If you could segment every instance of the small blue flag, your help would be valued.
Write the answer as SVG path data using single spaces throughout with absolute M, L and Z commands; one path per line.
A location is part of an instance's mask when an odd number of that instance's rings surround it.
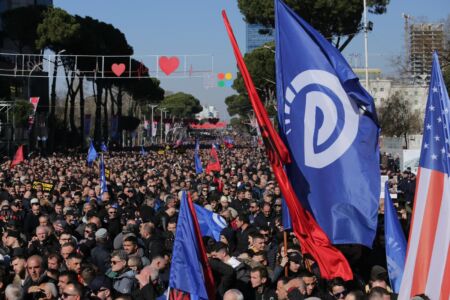
M 169 287 L 175 289 L 189 293 L 192 296 L 207 300 L 208 296 L 207 290 L 205 284 L 205 277 L 203 274 L 203 268 L 200 260 L 201 254 L 200 246 L 194 228 L 194 220 L 190 211 L 186 194 L 183 190 L 178 219 L 173 250 L 171 266 L 170 270 Z
M 226 221 L 218 214 L 211 211 L 199 205 L 195 204 L 195 208 L 200 229 L 202 236 L 208 236 L 213 237 L 216 241 L 220 241 L 220 233 L 227 225 Z
M 384 219 L 386 252 L 388 272 L 391 286 L 395 293 L 399 293 L 405 264 L 406 250 L 407 244 L 403 230 L 397 216 L 397 213 L 393 204 L 389 191 L 389 185 L 387 180 L 385 186 Z
M 141 145 L 141 149 L 140 154 L 143 156 L 145 156 L 147 153 L 145 150 L 143 145 Z
M 299 200 L 314 216 L 317 222 L 331 240 L 332 244 L 361 244 L 371 248 L 376 234 L 380 186 L 379 152 L 378 141 L 379 128 L 373 99 L 360 84 L 359 80 L 341 54 L 335 47 L 280 0 L 275 0 L 276 16 L 276 75 L 278 106 L 277 111 L 281 136 L 289 150 L 292 160 L 286 167 L 287 174 Z
M 203 173 L 202 163 L 200 158 L 199 153 L 200 146 L 198 140 L 196 142 L 194 158 L 196 173 L 196 174 L 200 174 Z
M 108 150 L 106 145 L 103 141 L 101 144 L 101 151 L 103 152 L 107 152 Z
M 292 228 L 292 224 L 290 215 L 289 210 L 287 206 L 284 198 L 282 198 L 282 221 L 283 229 L 286 230 L 291 230 Z
M 101 155 L 100 166 L 100 195 L 102 196 L 104 192 L 107 192 L 107 186 L 105 172 L 105 168 L 103 154 Z
M 93 162 L 96 160 L 98 155 L 93 144 L 92 139 L 90 142 L 90 147 L 88 152 L 87 159 L 88 166 L 90 166 L 91 167 Z

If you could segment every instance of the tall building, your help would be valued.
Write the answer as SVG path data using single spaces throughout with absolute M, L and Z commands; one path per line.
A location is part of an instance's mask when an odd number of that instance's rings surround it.
M 256 48 L 260 47 L 266 43 L 274 41 L 275 37 L 275 31 L 273 28 L 258 24 L 246 24 L 246 51 L 247 53 L 252 51 Z
M 444 24 L 420 23 L 410 24 L 408 29 L 409 49 L 408 48 L 409 60 L 409 66 L 413 79 L 420 79 L 428 81 L 430 75 L 432 62 L 432 52 L 435 50 L 442 53 L 444 49 Z

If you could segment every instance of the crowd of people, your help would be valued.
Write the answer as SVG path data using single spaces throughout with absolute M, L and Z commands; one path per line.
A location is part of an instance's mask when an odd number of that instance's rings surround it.
M 145 155 L 138 152 L 112 152 L 104 154 L 108 191 L 101 194 L 99 170 L 98 164 L 88 167 L 85 154 L 56 154 L 46 157 L 32 157 L 10 170 L 8 161 L 4 162 L 0 174 L 0 220 L 2 231 L 2 240 L 0 246 L 0 296 L 7 300 L 24 299 L 155 299 L 163 297 L 168 288 L 172 251 L 176 234 L 178 209 L 182 190 L 189 192 L 194 202 L 221 215 L 228 225 L 221 233 L 219 242 L 209 237 L 203 237 L 216 287 L 216 299 L 236 300 L 245 299 L 350 299 L 388 300 L 397 297 L 390 288 L 384 249 L 383 213 L 380 209 L 379 230 L 372 250 L 356 245 L 337 245 L 348 260 L 354 272 L 354 281 L 346 282 L 339 278 L 324 280 L 313 257 L 302 254 L 301 247 L 293 233 L 288 233 L 287 249 L 284 249 L 281 215 L 282 201 L 280 192 L 262 147 L 246 147 L 222 148 L 219 152 L 221 172 L 213 174 L 196 174 L 194 164 L 194 145 L 170 150 L 148 151 Z M 412 201 L 402 196 L 401 186 L 409 186 L 404 195 L 411 195 L 411 173 L 402 173 L 388 166 L 382 166 L 392 183 L 392 188 L 399 188 L 399 214 L 407 231 L 410 217 L 405 204 Z M 204 162 L 208 160 L 208 150 L 204 149 L 201 154 Z

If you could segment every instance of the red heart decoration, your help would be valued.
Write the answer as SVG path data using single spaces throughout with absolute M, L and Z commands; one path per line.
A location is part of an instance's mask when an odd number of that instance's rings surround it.
M 178 67 L 179 65 L 179 61 L 178 57 L 169 57 L 163 56 L 159 58 L 159 66 L 160 68 L 167 76 L 174 72 Z
M 118 77 L 119 77 L 124 73 L 125 69 L 125 64 L 121 63 L 122 64 L 118 64 L 114 63 L 115 64 L 112 64 L 111 68 L 114 74 Z

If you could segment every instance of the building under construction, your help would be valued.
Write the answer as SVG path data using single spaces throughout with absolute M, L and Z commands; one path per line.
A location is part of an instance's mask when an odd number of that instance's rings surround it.
M 409 67 L 413 78 L 417 80 L 418 79 L 427 80 L 430 76 L 432 61 L 432 54 L 435 49 L 442 54 L 444 47 L 444 24 L 422 23 L 416 23 L 414 24 L 410 24 L 407 34 L 409 39 Z

